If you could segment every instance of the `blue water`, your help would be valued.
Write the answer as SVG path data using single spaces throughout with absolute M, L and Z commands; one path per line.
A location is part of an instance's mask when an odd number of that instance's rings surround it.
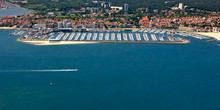
M 8 16 L 21 15 L 25 13 L 29 13 L 33 11 L 22 8 L 16 7 L 9 4 L 5 4 L 11 7 L 13 8 L 0 10 L 0 17 Z
M 219 68 L 220 62 L 220 48 L 217 44 L 220 42 L 208 42 L 191 38 L 191 43 L 187 45 L 177 44 L 106 44 L 102 43 L 98 44 L 67 45 L 47 46 L 36 46 L 28 44 L 16 42 L 16 37 L 7 35 L 14 30 L 0 30 L 0 110 L 220 110 L 220 72 Z M 3 72 L 6 70 L 19 70 L 64 69 L 67 68 L 78 68 L 78 72 Z M 52 81 L 53 85 L 49 86 Z

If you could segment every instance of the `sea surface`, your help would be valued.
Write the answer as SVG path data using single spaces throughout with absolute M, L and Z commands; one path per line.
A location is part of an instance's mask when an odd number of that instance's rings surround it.
M 22 8 L 13 6 L 7 3 L 5 4 L 9 6 L 13 8 L 8 9 L 4 9 L 0 10 L 0 17 L 8 16 L 21 15 L 25 13 L 29 13 L 33 11 Z
M 219 42 L 208 42 L 205 40 L 200 40 L 193 38 L 187 38 L 192 41 L 189 45 L 180 44 L 114 44 L 108 43 L 90 44 L 68 45 L 44 46 L 38 46 L 16 42 L 17 37 L 7 35 L 14 30 L 0 30 L 0 110 L 220 110 L 220 49 Z M 79 71 L 28 71 L 31 70 L 49 70 L 72 69 L 75 68 Z

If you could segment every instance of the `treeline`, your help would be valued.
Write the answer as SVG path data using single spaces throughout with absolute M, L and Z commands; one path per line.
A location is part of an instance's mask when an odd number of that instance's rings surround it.
M 128 3 L 130 11 L 134 11 L 136 8 L 143 7 L 147 7 L 150 9 L 148 10 L 159 9 L 166 9 L 172 6 L 174 6 L 181 2 L 182 2 L 190 7 L 192 7 L 200 9 L 215 11 L 220 11 L 220 0 L 181 0 L 169 1 L 168 3 L 164 3 L 169 0 L 99 0 L 101 1 L 112 2 L 112 5 L 124 6 L 124 3 Z M 46 10 L 48 9 L 53 10 L 57 9 L 65 11 L 66 10 L 73 8 L 78 9 L 82 7 L 91 6 L 100 6 L 100 4 L 93 4 L 91 1 L 93 0 L 59 0 L 59 2 L 56 2 L 52 0 L 28 0 L 28 3 L 26 4 L 20 3 L 21 6 L 32 9 L 41 11 L 42 10 Z
M 69 9 L 73 9 L 72 8 L 76 9 L 80 9 L 82 7 L 91 5 L 92 4 L 87 4 L 86 5 L 85 0 L 59 0 L 59 2 L 57 2 L 50 0 L 28 0 L 28 3 L 27 4 L 23 3 L 19 3 L 19 5 L 21 5 L 23 7 L 31 9 L 40 11 L 51 10 L 55 10 L 57 9 L 65 11 Z
M 220 0 L 174 0 L 176 1 L 170 0 L 171 1 L 167 0 L 108 0 L 108 1 L 113 3 L 114 5 L 118 5 L 123 6 L 124 3 L 128 3 L 131 9 L 135 9 L 139 7 L 148 7 L 150 9 L 165 9 L 169 7 L 177 5 L 179 3 L 183 3 L 189 6 L 189 7 L 193 7 L 195 8 L 207 10 L 214 11 L 220 11 Z M 167 1 L 168 1 L 168 3 L 164 3 Z

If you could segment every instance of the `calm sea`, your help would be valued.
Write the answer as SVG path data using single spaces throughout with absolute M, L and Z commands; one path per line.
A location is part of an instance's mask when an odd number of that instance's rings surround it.
M 36 46 L 28 44 L 15 42 L 17 37 L 7 35 L 14 30 L 0 30 L 0 110 L 220 110 L 220 48 L 218 45 L 219 42 L 208 42 L 191 38 L 192 43 L 187 45 L 175 44 L 103 44 L 105 43 L 95 44 L 67 45 L 47 46 Z M 17 71 L 18 70 L 70 69 L 71 68 L 77 68 L 78 72 L 47 72 Z

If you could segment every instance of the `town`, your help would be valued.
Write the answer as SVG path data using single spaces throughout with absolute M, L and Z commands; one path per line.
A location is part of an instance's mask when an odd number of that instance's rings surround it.
M 41 12 L 37 11 L 33 13 L 28 13 L 23 15 L 15 16 L 8 16 L 0 18 L 0 27 L 11 27 L 24 29 L 31 28 L 38 28 L 65 29 L 76 28 L 80 29 L 84 28 L 109 29 L 113 29 L 146 28 L 162 28 L 177 29 L 185 31 L 208 32 L 219 32 L 220 22 L 220 12 L 207 11 L 193 8 L 187 8 L 188 6 L 183 3 L 176 4 L 176 7 L 170 7 L 170 9 L 162 10 L 155 9 L 151 11 L 146 7 L 142 8 L 137 8 L 134 13 L 129 13 L 129 4 L 124 4 L 124 6 L 113 6 L 111 2 L 97 1 L 91 1 L 95 4 L 100 5 L 96 7 L 82 7 L 79 9 L 71 9 L 67 12 L 61 11 Z M 19 2 L 24 2 L 23 0 Z

